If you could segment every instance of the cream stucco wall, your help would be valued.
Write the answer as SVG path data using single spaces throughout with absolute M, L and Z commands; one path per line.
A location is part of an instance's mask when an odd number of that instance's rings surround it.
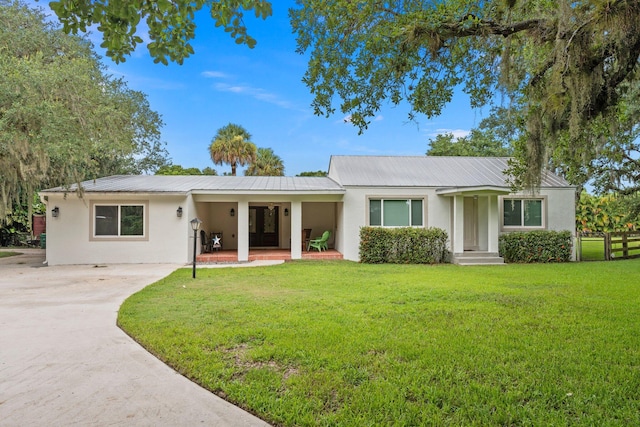
M 462 218 L 459 219 L 458 227 L 454 227 L 454 208 L 457 197 L 460 209 L 464 196 L 437 195 L 435 188 L 390 188 L 348 187 L 344 199 L 344 208 L 342 214 L 335 216 L 340 223 L 341 237 L 335 247 L 343 254 L 345 259 L 359 261 L 359 229 L 368 224 L 368 199 L 380 197 L 403 198 L 425 198 L 425 214 L 424 223 L 425 227 L 436 227 L 445 230 L 449 237 L 449 250 L 453 250 L 453 245 L 462 248 Z M 552 189 L 541 189 L 539 196 L 545 198 L 546 229 L 559 231 L 568 230 L 575 234 L 575 192 L 572 187 Z M 497 240 L 500 212 L 497 206 L 500 200 L 497 195 L 479 193 L 478 198 L 478 249 L 484 251 L 497 252 Z
M 61 193 L 47 194 L 47 221 L 48 225 L 46 254 L 49 265 L 73 264 L 153 263 L 185 263 L 189 261 L 187 248 L 190 241 L 191 229 L 189 223 L 189 204 L 186 196 L 129 194 L 86 194 L 82 200 L 74 195 L 68 195 L 65 199 Z M 144 240 L 127 241 L 123 239 L 91 239 L 90 233 L 93 216 L 91 210 L 92 202 L 109 203 L 146 202 L 148 224 L 147 235 Z M 50 212 L 56 205 L 59 209 L 59 216 L 54 219 Z M 183 209 L 183 216 L 178 219 L 176 211 L 180 205 Z

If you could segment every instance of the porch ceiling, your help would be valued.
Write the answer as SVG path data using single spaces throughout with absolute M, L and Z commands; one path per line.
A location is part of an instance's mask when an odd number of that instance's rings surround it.
M 450 197 L 462 195 L 464 196 L 485 195 L 501 195 L 510 194 L 511 190 L 505 187 L 489 186 L 474 186 L 470 187 L 452 187 L 440 188 L 436 189 L 436 194 Z

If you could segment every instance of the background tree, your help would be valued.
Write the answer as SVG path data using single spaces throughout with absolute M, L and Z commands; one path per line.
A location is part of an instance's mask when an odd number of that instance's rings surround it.
M 0 1 L 0 127 L 0 220 L 4 221 L 17 203 L 27 207 L 30 220 L 33 192 L 44 187 L 66 185 L 106 174 L 151 171 L 164 162 L 166 152 L 159 140 L 160 116 L 151 110 L 144 95 L 128 89 L 122 80 L 114 79 L 104 73 L 104 68 L 86 40 L 66 35 L 49 24 L 40 10 L 32 9 L 19 2 Z
M 328 176 L 326 171 L 319 170 L 317 171 L 308 171 L 302 172 L 295 176 L 304 177 L 324 177 Z
M 206 167 L 202 170 L 196 167 L 184 168 L 180 165 L 173 165 L 166 165 L 159 168 L 155 173 L 155 175 L 217 175 L 217 172 L 213 169 L 209 167 Z
M 339 99 L 341 113 L 351 115 L 351 121 L 363 131 L 385 101 L 398 104 L 406 100 L 410 106 L 408 117 L 413 120 L 418 113 L 431 117 L 438 115 L 460 85 L 470 96 L 473 107 L 490 103 L 496 93 L 502 92 L 508 99 L 522 103 L 527 126 L 526 143 L 518 148 L 522 150 L 524 182 L 536 185 L 549 156 L 556 153 L 556 136 L 566 129 L 576 156 L 594 152 L 592 140 L 582 137 L 585 124 L 603 118 L 610 123 L 621 96 L 621 86 L 638 83 L 638 60 L 640 53 L 640 3 L 636 0 L 587 0 L 578 2 L 537 0 L 491 0 L 487 1 L 457 0 L 429 2 L 372 2 L 301 0 L 300 7 L 289 12 L 300 52 L 310 51 L 310 59 L 304 80 L 314 95 L 313 106 L 316 114 L 329 115 L 335 112 L 334 102 Z
M 180 63 L 195 51 L 189 42 L 195 37 L 195 13 L 204 7 L 208 8 L 216 27 L 221 27 L 239 44 L 245 44 L 250 47 L 254 47 L 257 41 L 248 34 L 243 18 L 245 12 L 254 12 L 255 16 L 265 19 L 272 14 L 271 2 L 261 0 L 203 0 L 193 1 L 187 0 L 157 1 L 128 0 L 124 6 L 122 2 L 103 0 L 61 0 L 48 3 L 63 25 L 63 30 L 68 33 L 87 32 L 87 27 L 97 24 L 96 29 L 104 35 L 101 47 L 106 48 L 106 54 L 116 62 L 124 61 L 126 55 L 130 55 L 143 40 L 138 34 L 138 27 L 141 20 L 146 21 L 150 42 L 147 47 L 155 62 L 166 64 L 171 60 Z
M 271 148 L 258 148 L 256 159 L 250 164 L 245 172 L 245 176 L 284 176 L 284 171 L 285 169 L 284 164 L 281 158 L 275 154 Z
M 236 170 L 238 165 L 243 166 L 251 163 L 256 160 L 256 146 L 250 141 L 251 137 L 248 131 L 241 126 L 236 124 L 230 123 L 219 129 L 210 144 L 209 150 L 213 163 L 219 165 L 226 163 L 231 165 L 231 175 L 236 177 Z
M 490 115 L 479 123 L 478 127 L 471 130 L 470 134 L 464 137 L 455 138 L 451 133 L 437 135 L 434 139 L 430 139 L 426 155 L 437 156 L 478 156 L 501 157 L 513 156 L 514 150 L 514 145 L 524 134 L 524 124 L 520 111 L 515 106 L 493 108 Z

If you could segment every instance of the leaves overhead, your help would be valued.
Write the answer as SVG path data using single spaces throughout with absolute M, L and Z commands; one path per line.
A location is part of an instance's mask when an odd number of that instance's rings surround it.
M 195 36 L 195 14 L 204 7 L 208 8 L 216 27 L 220 27 L 226 32 L 239 44 L 244 44 L 251 48 L 255 47 L 256 41 L 249 33 L 244 23 L 244 13 L 254 11 L 255 17 L 265 19 L 271 15 L 272 11 L 270 2 L 262 0 L 171 0 L 148 1 L 144 0 L 112 1 L 106 0 L 60 0 L 49 2 L 51 9 L 56 13 L 66 33 L 86 32 L 89 26 L 97 25 L 97 29 L 103 36 L 101 47 L 105 48 L 107 53 L 116 63 L 123 62 L 144 40 L 140 35 L 145 23 L 150 41 L 147 45 L 150 54 L 156 63 L 160 62 L 166 65 L 170 61 L 182 64 L 184 59 L 195 53 L 190 43 Z
M 555 151 L 555 136 L 566 129 L 576 152 L 592 151 L 593 143 L 581 138 L 585 124 L 612 115 L 619 101 L 623 85 L 637 85 L 640 48 L 640 3 L 636 0 L 531 1 L 499 0 L 487 1 L 457 0 L 426 2 L 408 0 L 390 2 L 341 0 L 330 2 L 319 0 L 302 0 L 290 13 L 300 52 L 310 52 L 310 59 L 304 80 L 314 96 L 313 105 L 316 114 L 329 116 L 334 113 L 338 102 L 342 113 L 351 115 L 351 121 L 363 131 L 384 103 L 399 104 L 404 101 L 409 102 L 408 118 L 414 120 L 419 113 L 429 118 L 439 115 L 460 85 L 469 96 L 473 108 L 491 103 L 498 93 L 523 104 L 527 126 L 527 142 L 523 149 L 526 183 L 537 184 L 548 155 Z
M 0 0 L 0 127 L 0 185 L 1 193 L 0 218 L 5 218 L 14 201 L 29 199 L 35 190 L 50 186 L 66 185 L 83 180 L 116 173 L 138 173 L 153 169 L 166 161 L 159 130 L 162 123 L 159 115 L 151 110 L 144 94 L 127 89 L 124 81 L 105 76 L 103 67 L 93 52 L 89 43 L 81 38 L 64 34 L 47 23 L 43 14 L 20 3 Z

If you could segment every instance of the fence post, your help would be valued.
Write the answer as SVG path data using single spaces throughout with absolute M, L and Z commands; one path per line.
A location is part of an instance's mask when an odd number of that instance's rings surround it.
M 626 259 L 628 258 L 628 245 L 627 234 L 625 231 L 623 234 L 622 232 L 622 236 L 623 254 L 623 258 Z
M 606 262 L 611 260 L 611 234 L 609 233 L 605 233 L 604 236 L 604 254 Z

